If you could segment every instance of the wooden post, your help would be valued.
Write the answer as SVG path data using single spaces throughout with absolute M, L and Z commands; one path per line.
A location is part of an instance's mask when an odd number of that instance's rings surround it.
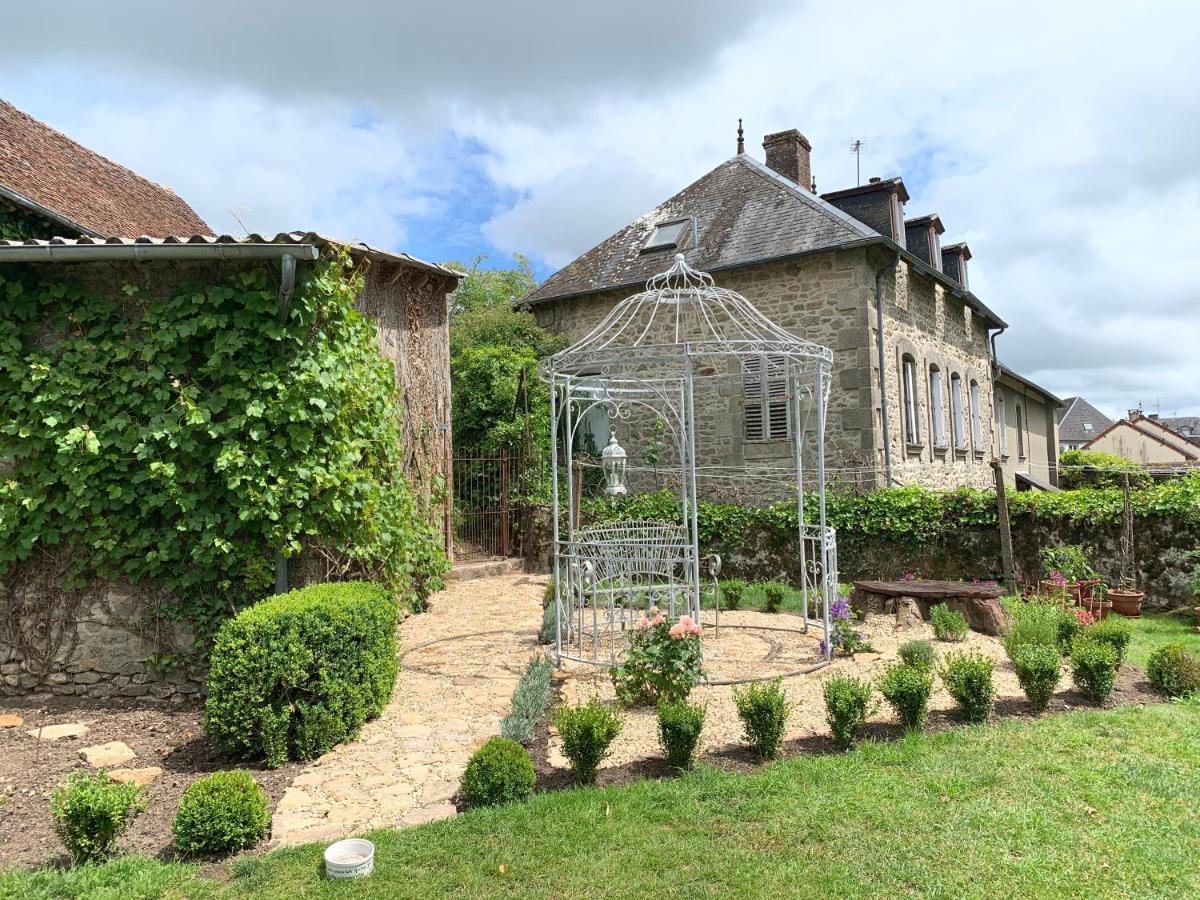
M 1017 589 L 1015 581 L 1015 570 L 1012 541 L 1003 470 L 999 460 L 993 460 L 991 464 L 994 471 L 998 520 L 1004 580 L 1007 588 L 1011 593 L 1015 593 Z
M 500 510 L 499 549 L 500 555 L 506 558 L 510 555 L 510 519 L 508 471 L 509 458 L 507 449 L 502 449 L 500 455 Z

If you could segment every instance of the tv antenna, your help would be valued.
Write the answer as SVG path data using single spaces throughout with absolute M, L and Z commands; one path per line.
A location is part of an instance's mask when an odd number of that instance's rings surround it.
M 856 157 L 856 186 L 861 186 L 861 154 L 867 144 L 861 140 L 857 139 L 850 145 L 850 150 Z

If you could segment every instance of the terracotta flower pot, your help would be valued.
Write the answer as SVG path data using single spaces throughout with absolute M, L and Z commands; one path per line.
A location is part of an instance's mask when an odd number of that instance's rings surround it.
M 1044 580 L 1040 582 L 1042 593 L 1048 597 L 1060 599 L 1066 599 L 1068 595 L 1068 586 L 1056 582 L 1052 580 Z
M 1079 607 L 1092 613 L 1097 620 L 1107 617 L 1115 608 L 1111 599 L 1106 599 L 1102 600 L 1096 599 L 1097 600 L 1084 601 L 1080 602 Z M 1111 597 L 1112 593 L 1111 590 L 1106 597 Z
M 1111 603 L 1112 611 L 1126 617 L 1140 617 L 1141 604 L 1144 598 L 1144 592 L 1139 590 L 1111 589 L 1107 593 L 1107 600 Z

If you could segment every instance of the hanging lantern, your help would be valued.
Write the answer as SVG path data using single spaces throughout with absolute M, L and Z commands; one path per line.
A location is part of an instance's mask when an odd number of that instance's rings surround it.
M 626 494 L 625 480 L 627 461 L 627 454 L 617 441 L 614 428 L 610 433 L 610 441 L 602 452 L 602 465 L 606 481 L 606 493 L 613 496 L 622 496 Z

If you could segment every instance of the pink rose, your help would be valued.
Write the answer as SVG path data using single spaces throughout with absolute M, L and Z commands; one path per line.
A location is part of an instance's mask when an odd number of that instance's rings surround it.
M 680 640 L 688 631 L 688 627 L 681 621 L 672 626 L 669 631 L 669 637 L 673 640 Z
M 640 629 L 646 629 L 650 627 L 650 623 L 648 619 L 644 616 L 637 622 L 637 627 Z

